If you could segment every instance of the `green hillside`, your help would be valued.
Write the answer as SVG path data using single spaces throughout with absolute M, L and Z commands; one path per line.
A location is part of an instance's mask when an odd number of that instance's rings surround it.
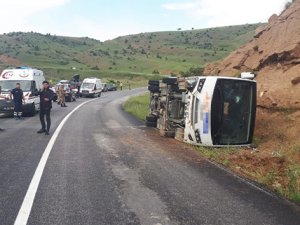
M 234 26 L 197 30 L 144 33 L 120 37 L 110 41 L 102 42 L 89 38 L 77 38 L 57 36 L 48 34 L 44 35 L 36 33 L 25 33 L 17 32 L 0 35 L 0 56 L 6 56 L 6 60 L 0 60 L 0 69 L 15 64 L 17 59 L 19 64 L 42 68 L 49 77 L 57 79 L 63 78 L 75 73 L 79 73 L 85 76 L 92 76 L 121 77 L 125 75 L 129 78 L 135 77 L 139 75 L 150 75 L 154 73 L 165 74 L 173 73 L 177 74 L 181 71 L 185 71 L 192 67 L 203 67 L 206 63 L 222 59 L 232 51 L 249 41 L 253 36 L 255 29 L 262 24 L 250 24 L 248 25 Z

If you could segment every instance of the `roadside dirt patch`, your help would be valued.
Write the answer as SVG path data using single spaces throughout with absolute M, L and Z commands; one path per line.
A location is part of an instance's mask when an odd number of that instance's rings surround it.
M 299 136 L 300 132 L 300 110 L 286 110 L 288 109 L 274 111 L 270 109 L 265 109 L 259 108 L 258 110 L 255 134 L 255 142 L 258 148 L 253 150 L 246 149 L 240 150 L 235 150 L 217 149 L 212 151 L 218 151 L 218 153 L 209 155 L 209 158 L 226 166 L 240 175 L 253 180 L 268 187 L 270 189 L 296 202 L 300 203 L 300 140 Z
M 168 146 L 169 147 L 165 149 L 174 154 L 179 158 L 187 160 L 198 163 L 202 163 L 204 162 L 204 158 L 194 151 L 194 147 L 178 141 L 172 138 L 161 137 L 157 129 L 152 129 L 147 131 L 147 136 L 151 138 L 151 140 L 155 143 L 159 143 L 162 145 Z

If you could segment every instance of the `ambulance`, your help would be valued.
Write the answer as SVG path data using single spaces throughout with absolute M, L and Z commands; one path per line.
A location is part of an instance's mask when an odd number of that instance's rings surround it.
M 100 97 L 104 87 L 104 85 L 101 80 L 102 79 L 94 78 L 88 78 L 84 79 L 81 85 L 80 90 L 80 95 L 83 97 Z
M 0 115 L 12 115 L 14 109 L 13 102 L 9 100 L 10 91 L 16 87 L 16 83 L 20 83 L 22 89 L 24 93 L 25 103 L 23 103 L 23 113 L 32 116 L 34 116 L 39 109 L 39 105 L 40 101 L 39 96 L 36 95 L 38 91 L 42 85 L 42 83 L 45 79 L 43 71 L 29 67 L 19 67 L 12 69 L 7 69 L 2 72 L 0 78 Z

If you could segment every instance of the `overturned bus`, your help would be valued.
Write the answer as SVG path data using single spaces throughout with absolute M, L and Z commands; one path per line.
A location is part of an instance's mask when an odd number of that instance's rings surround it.
M 252 144 L 255 123 L 256 107 L 256 82 L 252 80 L 236 78 L 211 76 L 205 77 L 179 78 L 167 77 L 159 81 L 150 79 L 148 89 L 150 92 L 150 113 L 146 120 L 146 125 L 150 127 L 155 127 L 159 129 L 161 135 L 175 138 L 194 145 L 213 146 L 242 146 Z

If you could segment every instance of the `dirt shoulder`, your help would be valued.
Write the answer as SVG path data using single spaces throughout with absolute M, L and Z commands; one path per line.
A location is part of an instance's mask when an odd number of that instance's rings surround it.
M 206 157 L 223 165 L 229 168 L 233 171 L 242 176 L 255 181 L 265 186 L 269 189 L 297 203 L 300 203 L 300 140 L 299 136 L 300 132 L 300 112 L 293 110 L 279 110 L 275 111 L 266 109 L 258 108 L 254 144 L 258 147 L 254 149 L 215 149 L 197 148 L 198 151 Z

